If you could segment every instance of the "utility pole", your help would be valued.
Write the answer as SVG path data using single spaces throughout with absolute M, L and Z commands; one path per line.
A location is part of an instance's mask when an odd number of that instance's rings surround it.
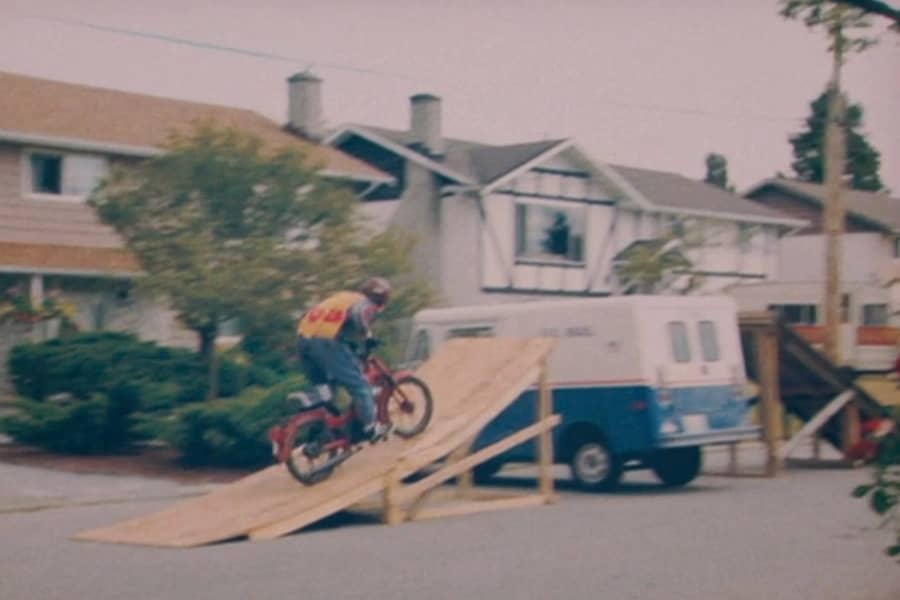
M 837 365 L 841 364 L 841 342 L 842 302 L 841 277 L 842 251 L 841 242 L 844 231 L 846 210 L 842 192 L 845 164 L 846 145 L 844 128 L 846 107 L 840 84 L 845 39 L 840 25 L 835 25 L 832 51 L 833 63 L 828 98 L 824 165 L 826 193 L 824 212 L 824 229 L 826 245 L 826 279 L 824 305 L 825 321 L 824 350 L 829 359 Z

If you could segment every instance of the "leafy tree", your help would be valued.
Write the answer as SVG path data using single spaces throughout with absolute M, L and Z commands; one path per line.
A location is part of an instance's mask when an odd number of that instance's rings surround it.
M 894 541 L 884 551 L 890 556 L 900 557 L 900 432 L 896 425 L 900 420 L 900 408 L 894 412 L 894 429 L 879 441 L 879 451 L 872 465 L 872 482 L 858 486 L 853 490 L 852 495 L 858 498 L 868 498 L 870 509 L 882 518 L 882 527 L 891 525 L 893 529 Z
M 891 28 L 900 34 L 900 9 L 893 7 L 886 2 L 879 0 L 839 0 L 839 3 L 859 9 L 868 14 L 875 14 L 889 19 L 892 23 Z
M 707 183 L 729 191 L 734 191 L 734 187 L 728 183 L 727 160 L 723 155 L 715 153 L 711 153 L 706 156 L 705 162 L 707 171 L 704 180 Z
M 845 173 L 852 188 L 861 190 L 876 191 L 883 189 L 883 184 L 879 177 L 880 153 L 870 145 L 865 136 L 859 131 L 863 125 L 863 108 L 858 104 L 850 104 L 846 109 L 844 121 L 846 132 L 846 154 Z M 819 183 L 824 182 L 824 149 L 829 93 L 826 89 L 811 104 L 811 113 L 806 122 L 806 130 L 790 137 L 790 142 L 793 147 L 794 161 L 791 166 L 800 180 Z
M 310 301 L 334 289 L 355 284 L 371 272 L 393 277 L 410 269 L 403 254 L 408 242 L 397 234 L 367 235 L 355 211 L 357 199 L 349 192 L 322 179 L 295 148 L 267 148 L 254 136 L 205 122 L 186 135 L 172 135 L 164 154 L 136 165 L 117 168 L 90 199 L 103 221 L 117 229 L 145 272 L 138 285 L 164 296 L 181 321 L 197 334 L 199 350 L 209 367 L 209 398 L 215 398 L 218 366 L 214 344 L 223 321 L 237 319 L 257 348 L 289 352 L 297 313 Z M 429 295 L 413 281 L 406 303 L 400 302 L 394 311 L 419 308 Z
M 680 239 L 672 232 L 658 238 L 634 242 L 618 254 L 613 261 L 613 269 L 624 294 L 653 294 L 665 292 L 670 289 L 683 272 L 691 268 L 692 264 L 682 251 L 683 245 Z

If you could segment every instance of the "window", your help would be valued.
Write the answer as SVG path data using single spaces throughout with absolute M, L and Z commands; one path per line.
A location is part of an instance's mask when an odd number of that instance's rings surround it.
M 867 304 L 862 306 L 862 320 L 861 324 L 864 326 L 885 326 L 888 322 L 888 308 L 886 304 Z
M 64 154 L 40 151 L 30 153 L 28 163 L 30 174 L 30 193 L 37 195 L 58 196 L 62 198 L 82 199 L 89 195 L 107 173 L 107 161 L 103 157 L 80 154 Z
M 431 343 L 429 332 L 425 329 L 422 329 L 416 332 L 410 353 L 409 354 L 409 360 L 415 362 L 422 362 L 428 359 L 430 355 Z
M 739 252 L 742 254 L 746 254 L 751 252 L 753 240 L 758 230 L 753 226 L 741 223 L 743 224 L 739 224 L 737 238 Z
M 31 192 L 35 193 L 48 194 L 62 194 L 62 159 L 60 156 L 43 154 L 33 154 L 30 156 L 32 180 Z
M 489 326 L 470 326 L 451 329 L 447 334 L 447 339 L 460 338 L 489 337 L 494 337 L 494 331 L 493 327 L 488 325 Z
M 670 342 L 672 351 L 672 355 L 675 361 L 681 363 L 690 362 L 691 358 L 690 347 L 687 332 L 687 328 L 684 322 L 680 321 L 673 321 L 668 324 Z
M 581 263 L 584 259 L 584 224 L 586 220 L 586 206 L 564 206 L 550 203 L 528 202 L 518 202 L 516 206 L 515 224 L 516 258 L 527 261 L 572 262 Z
M 715 324 L 711 321 L 699 321 L 698 327 L 702 354 L 704 362 L 714 362 L 719 360 L 720 355 L 717 337 L 717 332 Z
M 815 325 L 817 322 L 817 306 L 813 304 L 787 304 L 783 305 L 769 305 L 769 310 L 774 312 L 789 324 L 804 325 Z

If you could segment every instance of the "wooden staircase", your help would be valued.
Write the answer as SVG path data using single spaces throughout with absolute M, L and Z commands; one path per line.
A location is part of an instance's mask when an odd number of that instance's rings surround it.
M 818 434 L 843 453 L 860 438 L 859 421 L 888 417 L 888 410 L 854 382 L 853 371 L 835 365 L 823 354 L 807 342 L 789 326 L 768 312 L 741 313 L 739 322 L 747 375 L 755 381 L 763 381 L 767 375 L 763 371 L 768 368 L 777 372 L 768 375 L 769 380 L 777 381 L 777 395 L 783 410 L 807 423 L 817 419 Z M 839 406 L 846 401 L 848 406 Z M 852 395 L 844 393 L 852 390 Z

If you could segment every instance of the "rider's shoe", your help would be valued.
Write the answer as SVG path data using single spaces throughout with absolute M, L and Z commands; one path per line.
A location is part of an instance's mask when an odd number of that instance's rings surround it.
M 386 440 L 391 430 L 390 426 L 381 422 L 377 422 L 365 428 L 364 433 L 370 444 L 374 444 L 382 440 Z

